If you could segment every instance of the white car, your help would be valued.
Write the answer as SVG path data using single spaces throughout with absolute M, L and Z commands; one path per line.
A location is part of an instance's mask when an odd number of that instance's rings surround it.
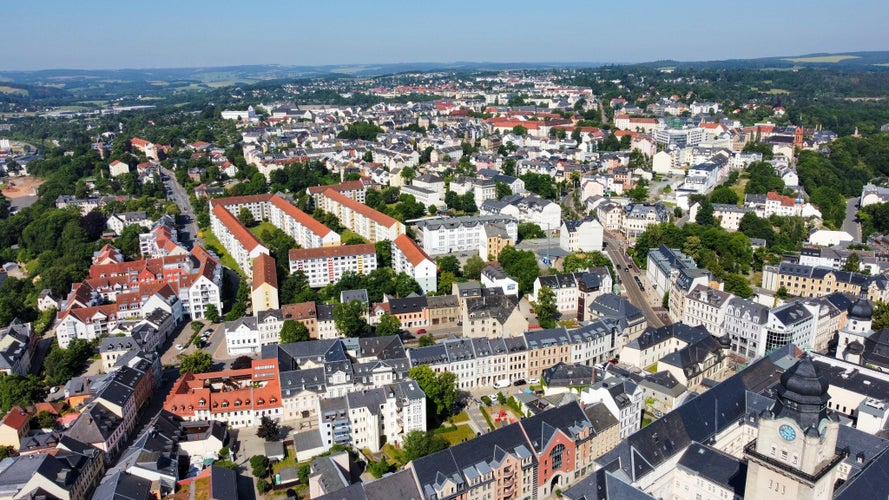
M 532 385 L 536 385 L 540 383 L 540 379 L 535 377 L 533 377 L 528 379 L 528 384 Z
M 181 351 L 182 349 L 183 351 L 184 347 L 182 344 L 176 344 L 175 347 L 176 349 Z

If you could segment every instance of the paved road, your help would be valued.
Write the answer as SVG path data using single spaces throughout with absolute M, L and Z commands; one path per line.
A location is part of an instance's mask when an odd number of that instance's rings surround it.
M 618 240 L 606 233 L 605 238 L 607 245 L 607 253 L 614 264 L 617 273 L 622 283 L 622 288 L 626 293 L 631 303 L 640 308 L 647 320 L 649 326 L 656 328 L 664 325 L 664 324 L 652 307 L 646 294 L 639 289 L 635 282 L 634 277 L 638 275 L 643 281 L 645 280 L 644 273 L 638 272 L 635 267 L 630 258 L 626 256 L 623 242 Z M 630 271 L 628 272 L 623 269 L 629 267 Z
M 181 226 L 178 236 L 181 243 L 188 248 L 190 248 L 197 243 L 198 235 L 198 231 L 194 213 L 190 203 L 188 195 L 184 188 L 178 183 L 173 172 L 163 168 L 160 170 L 165 178 L 164 184 L 172 193 L 169 197 L 180 209 L 180 215 L 177 221 Z
M 852 235 L 855 241 L 860 241 L 861 239 L 860 225 L 856 220 L 856 214 L 858 209 L 857 205 L 859 201 L 859 198 L 850 198 L 846 200 L 846 215 L 842 226 L 842 230 L 847 232 Z

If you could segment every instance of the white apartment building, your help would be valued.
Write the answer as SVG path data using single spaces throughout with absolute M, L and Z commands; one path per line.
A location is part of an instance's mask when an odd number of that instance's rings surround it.
M 734 297 L 733 295 L 704 285 L 696 285 L 687 296 L 682 318 L 682 322 L 690 326 L 704 326 L 712 336 L 722 337 L 723 324 L 729 300 Z
M 561 249 L 569 252 L 602 251 L 603 247 L 604 227 L 598 220 L 590 217 L 585 219 L 567 221 L 563 221 L 561 227 L 559 243 Z
M 507 274 L 499 264 L 492 263 L 485 266 L 482 270 L 480 278 L 483 285 L 487 288 L 494 288 L 498 287 L 502 289 L 505 295 L 517 296 L 519 292 L 519 285 L 517 280 L 513 277 Z
M 791 343 L 804 348 L 810 349 L 814 344 L 815 318 L 807 308 L 800 302 L 791 302 L 770 310 L 767 325 L 765 350 L 768 352 L 775 348 Z
M 105 223 L 107 227 L 118 235 L 122 232 L 124 228 L 130 225 L 138 225 L 146 229 L 151 229 L 153 225 L 153 221 L 147 217 L 146 213 L 142 211 L 134 212 L 112 213 Z
M 436 191 L 415 185 L 405 185 L 400 188 L 400 194 L 402 194 L 414 196 L 415 200 L 426 207 L 433 206 L 440 208 L 445 206 L 444 198 Z
M 269 250 L 248 230 L 242 225 L 238 219 L 221 204 L 215 204 L 211 202 L 211 229 L 244 273 L 249 280 L 252 275 L 252 261 L 260 254 L 269 254 Z
M 620 204 L 612 202 L 607 203 L 603 203 L 597 207 L 596 211 L 598 220 L 599 220 L 605 230 L 612 231 L 618 231 L 622 229 L 624 225 L 624 209 Z
M 495 215 L 485 216 L 467 216 L 425 220 L 419 221 L 413 226 L 420 232 L 423 249 L 428 255 L 439 255 L 454 252 L 477 250 L 481 240 L 486 240 L 484 228 L 487 224 L 499 223 L 505 227 L 507 233 L 512 240 L 516 242 L 518 235 L 518 221 L 515 217 Z
M 581 392 L 580 398 L 584 405 L 591 405 L 597 403 L 603 403 L 619 423 L 619 437 L 622 439 L 639 430 L 641 426 L 641 414 L 643 399 L 643 389 L 635 383 L 629 380 L 622 380 L 616 377 L 612 377 L 598 382 Z
M 303 248 L 313 248 L 339 245 L 341 241 L 339 235 L 312 217 L 277 195 L 272 195 L 269 201 L 268 214 L 268 221 L 292 238 Z
M 366 244 L 336 246 L 317 248 L 291 249 L 289 253 L 289 264 L 290 274 L 299 271 L 305 272 L 311 288 L 319 288 L 338 281 L 345 272 L 349 271 L 364 275 L 377 269 L 377 264 L 375 244 Z
M 763 305 L 750 300 L 738 297 L 732 297 L 728 302 L 725 313 L 723 324 L 723 331 L 730 336 L 732 352 L 751 360 L 765 355 L 767 325 L 769 316 L 769 308 Z
M 375 210 L 332 189 L 327 189 L 321 193 L 318 199 L 318 207 L 327 212 L 335 215 L 342 225 L 369 241 L 374 242 L 386 240 L 395 240 L 399 235 L 403 235 L 405 231 L 404 225 L 391 217 Z
M 665 205 L 659 202 L 652 204 L 643 203 L 629 204 L 626 206 L 623 221 L 622 231 L 628 239 L 633 241 L 650 226 L 669 221 L 669 212 Z
M 414 278 L 420 286 L 424 294 L 437 292 L 437 265 L 414 241 L 405 234 L 401 234 L 394 239 L 391 246 L 392 266 L 396 273 L 404 272 Z

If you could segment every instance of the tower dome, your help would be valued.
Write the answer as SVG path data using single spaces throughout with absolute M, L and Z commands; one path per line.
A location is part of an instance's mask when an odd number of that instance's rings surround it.
M 849 318 L 854 318 L 860 320 L 865 320 L 870 321 L 873 315 L 874 307 L 871 301 L 867 297 L 862 294 L 849 308 L 848 313 Z
M 783 373 L 776 390 L 777 398 L 771 410 L 772 415 L 776 418 L 787 417 L 796 421 L 802 429 L 816 428 L 821 420 L 832 417 L 832 412 L 828 412 L 827 405 L 830 398 L 828 394 L 829 381 L 826 375 L 818 370 L 809 356 L 805 354 L 798 362 Z

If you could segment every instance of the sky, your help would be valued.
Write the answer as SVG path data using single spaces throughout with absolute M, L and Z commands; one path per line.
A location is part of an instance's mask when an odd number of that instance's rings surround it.
M 611 1 L 581 0 L 492 1 L 488 0 L 431 2 L 420 0 L 258 0 L 250 1 L 156 0 L 137 2 L 114 0 L 43 0 L 3 2 L 3 49 L 0 53 L 0 70 L 208 67 L 255 64 L 306 65 L 337 65 L 424 62 L 642 62 L 667 59 L 691 61 L 797 55 L 822 52 L 889 50 L 889 0 L 852 0 L 848 1 L 750 0 L 745 2 L 662 0 Z

